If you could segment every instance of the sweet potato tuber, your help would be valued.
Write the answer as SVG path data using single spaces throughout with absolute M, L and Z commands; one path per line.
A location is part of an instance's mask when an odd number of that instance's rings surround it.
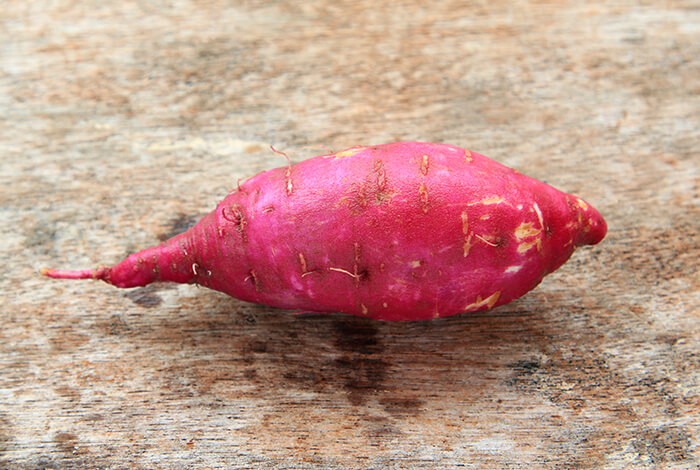
M 591 205 L 474 152 L 449 145 L 414 142 L 401 142 L 369 147 L 357 147 L 258 174 L 244 182 L 193 228 L 158 245 L 133 254 L 112 267 L 75 271 L 43 270 L 48 277 L 70 279 L 97 278 L 118 287 L 136 287 L 159 281 L 196 283 L 244 300 L 283 308 L 322 312 L 340 312 L 386 320 L 424 320 L 495 307 L 518 298 L 535 287 L 547 275 L 563 264 L 578 246 L 601 242 L 607 231 L 605 220 Z

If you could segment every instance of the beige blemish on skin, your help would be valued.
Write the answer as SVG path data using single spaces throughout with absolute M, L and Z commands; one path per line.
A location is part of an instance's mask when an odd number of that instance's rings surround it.
M 491 214 L 485 214 L 481 216 L 480 215 L 480 220 L 487 220 L 491 218 Z
M 502 197 L 498 196 L 493 195 L 495 196 L 489 196 L 478 201 L 468 203 L 467 206 L 486 205 L 491 205 L 500 204 L 504 202 L 506 200 Z
M 584 201 L 579 198 L 576 199 L 577 203 L 582 210 L 588 210 L 588 206 Z
M 504 273 L 515 273 L 519 272 L 522 268 L 522 266 L 518 265 L 513 265 L 515 266 L 511 266 L 505 269 Z
M 465 235 L 463 247 L 463 256 L 467 257 L 473 245 L 473 241 L 474 233 L 469 231 L 469 226 L 468 215 L 466 211 L 463 211 L 461 214 L 462 230 L 464 235 Z
M 388 305 L 385 301 L 382 305 L 384 309 L 388 308 Z
M 343 151 L 338 152 L 334 154 L 335 159 L 336 158 L 343 158 L 352 156 L 366 149 L 367 148 L 362 146 L 358 146 L 356 147 L 352 147 Z
M 426 176 L 428 172 L 429 168 L 429 156 L 427 155 L 423 155 L 421 161 L 421 165 L 420 170 L 423 175 Z
M 362 303 L 361 306 L 361 310 L 363 315 L 367 315 L 369 313 L 366 305 Z
M 542 229 L 535 228 L 532 222 L 524 222 L 519 225 L 515 230 L 514 234 L 517 240 L 520 241 L 524 239 L 540 235 Z
M 528 251 L 534 247 L 536 247 L 538 252 L 542 250 L 542 234 L 544 226 L 542 214 L 539 207 L 535 202 L 533 209 L 537 215 L 540 227 L 541 228 L 536 228 L 532 222 L 523 222 L 515 229 L 514 234 L 518 242 L 523 241 L 523 242 L 518 245 L 517 251 L 520 255 Z M 536 236 L 535 240 L 522 241 L 526 239 L 531 239 Z
M 465 150 L 465 160 L 469 163 L 471 163 L 473 160 L 473 156 L 470 150 L 466 149 Z
M 482 199 L 481 201 L 480 201 L 482 205 L 488 205 L 499 204 L 503 202 L 505 198 L 498 196 L 493 196 Z
M 492 308 L 498 300 L 501 294 L 501 291 L 497 291 L 492 294 L 484 299 L 479 295 L 476 300 L 476 301 L 466 306 L 463 310 L 467 311 L 479 309 L 485 307 Z
M 292 194 L 293 190 L 293 184 L 291 176 L 291 166 L 289 166 L 286 171 L 285 175 L 286 181 L 286 191 L 288 196 Z
M 542 213 L 537 203 L 533 203 L 533 208 L 537 215 L 539 223 L 540 223 L 540 228 L 544 228 L 543 218 Z
M 410 264 L 413 269 L 420 267 L 422 264 L 420 260 L 412 260 Z
M 537 240 L 529 242 L 524 242 L 518 245 L 517 250 L 518 254 L 522 254 L 528 251 L 534 247 L 539 245 L 540 240 L 538 238 Z
M 426 213 L 428 212 L 429 204 L 429 199 L 427 187 L 424 182 L 421 182 L 419 188 L 419 196 L 423 212 Z

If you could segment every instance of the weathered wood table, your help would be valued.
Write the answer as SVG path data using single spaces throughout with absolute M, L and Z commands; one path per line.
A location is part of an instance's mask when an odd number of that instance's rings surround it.
M 149 1 L 101 2 L 4 0 L 0 12 L 0 254 L 4 260 L 0 286 L 0 467 L 278 467 L 293 468 L 431 467 L 688 468 L 697 465 L 700 434 L 700 209 L 699 175 L 700 119 L 700 11 L 697 2 L 442 2 L 299 2 Z M 299 316 L 252 305 L 194 286 L 158 286 L 121 292 L 101 283 L 52 281 L 37 274 L 42 266 L 81 268 L 110 262 L 186 228 L 246 176 L 285 163 L 268 145 L 284 150 L 295 161 L 333 149 L 402 139 L 446 142 L 471 148 L 589 200 L 605 214 L 611 230 L 601 246 L 579 250 L 568 264 L 523 299 L 493 311 L 421 323 L 388 324 L 334 314 Z

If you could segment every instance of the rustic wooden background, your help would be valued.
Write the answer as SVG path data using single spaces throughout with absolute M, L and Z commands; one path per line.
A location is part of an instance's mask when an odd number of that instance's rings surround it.
M 700 434 L 700 189 L 700 7 L 696 1 L 605 2 L 493 0 L 483 2 L 261 1 L 226 2 L 222 0 L 50 1 L 3 0 L 0 10 L 0 254 L 5 263 L 0 279 L 0 467 L 246 467 L 258 465 L 292 468 L 432 467 L 689 468 L 697 465 Z M 268 145 L 284 150 L 295 161 L 333 149 L 402 139 L 446 142 L 471 148 L 589 200 L 606 215 L 611 231 L 601 246 L 579 250 L 569 263 L 523 299 L 490 312 L 421 323 L 388 324 L 338 315 L 294 316 L 191 286 L 158 286 L 121 292 L 102 283 L 52 281 L 37 274 L 42 266 L 80 268 L 112 261 L 186 228 L 245 176 L 285 163 Z

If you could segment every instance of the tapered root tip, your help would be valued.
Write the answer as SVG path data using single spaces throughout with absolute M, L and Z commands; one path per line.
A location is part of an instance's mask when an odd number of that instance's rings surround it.
M 78 270 L 66 270 L 42 268 L 40 272 L 44 276 L 56 279 L 104 279 L 105 273 L 105 268 Z

